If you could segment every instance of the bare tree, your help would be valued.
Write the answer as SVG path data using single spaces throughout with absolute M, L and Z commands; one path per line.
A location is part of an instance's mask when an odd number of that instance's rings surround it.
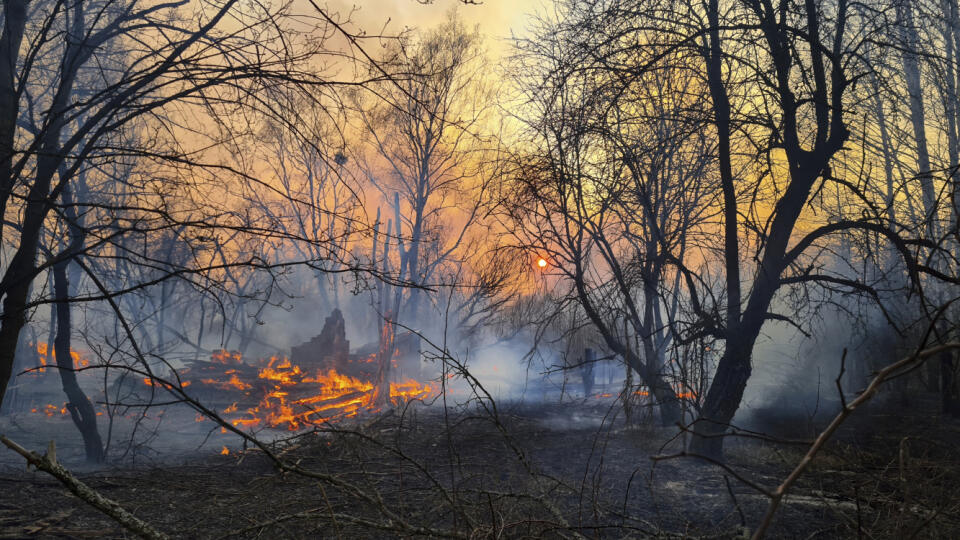
M 707 455 L 720 456 L 724 432 L 736 413 L 752 371 L 752 351 L 762 328 L 770 321 L 800 326 L 803 321 L 775 310 L 781 291 L 812 285 L 878 298 L 874 277 L 861 273 L 854 264 L 831 266 L 835 254 L 850 261 L 863 254 L 842 247 L 851 238 L 863 235 L 890 246 L 919 288 L 919 272 L 950 280 L 935 264 L 916 260 L 917 245 L 941 258 L 946 255 L 928 229 L 920 238 L 912 238 L 910 229 L 890 219 L 889 204 L 877 204 L 875 193 L 891 198 L 890 186 L 855 159 L 849 146 L 866 138 L 852 132 L 852 111 L 869 102 L 853 90 L 874 72 L 866 57 L 897 45 L 873 36 L 889 36 L 897 17 L 894 8 L 861 4 L 754 0 L 724 3 L 714 0 L 701 4 L 624 0 L 613 0 L 591 4 L 566 4 L 556 12 L 557 28 L 575 36 L 609 35 L 607 39 L 544 40 L 546 64 L 524 63 L 519 69 L 558 75 L 565 85 L 530 85 L 547 96 L 532 116 L 555 151 L 519 173 L 528 194 L 542 192 L 544 186 L 555 185 L 557 205 L 536 217 L 543 222 L 536 234 L 551 230 L 558 239 L 543 243 L 543 249 L 563 248 L 578 255 L 570 260 L 572 283 L 583 282 L 590 266 L 604 250 L 598 224 L 607 206 L 602 195 L 618 187 L 590 160 L 603 149 L 595 141 L 598 119 L 625 113 L 610 124 L 621 125 L 644 102 L 629 96 L 606 107 L 588 84 L 606 72 L 622 89 L 634 82 L 645 89 L 654 75 L 688 69 L 705 75 L 696 85 L 661 87 L 678 104 L 683 96 L 701 104 L 678 111 L 689 127 L 682 131 L 716 143 L 714 168 L 702 169 L 718 198 L 698 201 L 711 209 L 701 213 L 710 223 L 689 247 L 697 251 L 698 259 L 680 258 L 682 243 L 661 243 L 660 257 L 676 270 L 685 306 L 689 309 L 682 340 L 693 340 L 706 335 L 725 344 L 695 427 L 694 451 Z M 899 182 L 910 192 L 918 185 L 924 194 L 923 224 L 942 213 L 928 183 L 906 177 Z M 600 164 L 613 170 L 630 168 L 629 154 Z M 557 215 L 574 215 L 563 227 L 551 221 Z M 627 257 L 612 250 L 603 260 L 621 260 Z M 638 212 L 623 216 L 640 222 Z M 655 193 L 649 200 L 663 199 L 665 193 Z
M 421 286 L 438 284 L 444 266 L 463 257 L 460 252 L 481 210 L 490 174 L 486 167 L 492 138 L 486 135 L 493 100 L 489 83 L 480 76 L 485 65 L 480 36 L 477 29 L 468 30 L 453 11 L 444 23 L 435 29 L 422 31 L 399 43 L 387 60 L 402 77 L 395 83 L 386 83 L 381 94 L 385 101 L 378 104 L 359 103 L 358 114 L 371 156 L 362 159 L 364 171 L 391 210 L 392 227 L 385 231 L 397 253 L 395 271 L 399 279 Z M 422 310 L 423 294 L 420 288 L 394 290 L 397 296 L 389 308 L 395 318 L 418 323 Z M 380 256 L 392 256 L 388 251 L 382 251 Z
M 77 292 L 71 303 L 110 300 L 157 286 L 166 287 L 159 298 L 156 339 L 162 341 L 168 325 L 164 319 L 177 284 L 173 280 L 187 280 L 202 292 L 216 281 L 217 272 L 244 267 L 271 271 L 312 262 L 303 258 L 269 259 L 245 248 L 285 240 L 328 246 L 325 257 L 336 258 L 336 248 L 324 238 L 310 238 L 274 230 L 270 218 L 242 203 L 252 191 L 265 191 L 283 197 L 250 159 L 232 167 L 224 156 L 238 140 L 255 137 L 253 119 L 268 116 L 285 123 L 293 113 L 278 114 L 271 97 L 282 87 L 333 107 L 337 101 L 327 99 L 341 82 L 355 87 L 368 81 L 356 77 L 339 81 L 317 67 L 320 58 L 349 58 L 360 44 L 348 29 L 349 20 L 334 21 L 323 9 L 311 8 L 319 24 L 304 30 L 288 6 L 272 7 L 260 4 L 186 2 L 158 3 L 5 2 L 2 48 L 3 123 L 0 127 L 0 204 L 8 210 L 1 231 L 10 256 L 4 260 L 0 287 L 4 305 L 0 333 L 0 395 L 9 381 L 19 335 L 30 309 L 53 299 L 31 294 L 34 280 L 63 262 L 81 259 L 85 274 L 107 271 L 92 290 Z M 43 236 L 60 220 L 82 229 L 82 241 L 39 261 L 37 255 L 54 251 Z M 215 250 L 191 248 L 219 235 L 234 235 L 232 244 L 218 262 Z M 65 199 L 80 174 L 86 174 L 90 189 Z M 114 162 L 131 166 L 119 177 L 108 170 Z M 346 38 L 346 45 L 330 45 L 334 34 Z M 85 215 L 82 223 L 70 215 Z M 131 267 L 149 271 L 129 273 Z M 268 290 L 255 292 L 269 298 Z
M 533 156 L 521 155 L 514 190 L 505 199 L 512 236 L 547 259 L 547 268 L 562 278 L 609 350 L 623 357 L 660 404 L 662 421 L 669 425 L 681 420 L 677 394 L 687 393 L 686 381 L 673 380 L 667 368 L 667 353 L 678 332 L 677 317 L 681 299 L 680 281 L 689 244 L 710 212 L 713 185 L 706 179 L 713 172 L 715 148 L 700 128 L 703 120 L 690 112 L 704 109 L 703 82 L 679 56 L 673 58 L 675 63 L 659 71 L 624 78 L 621 67 L 639 61 L 636 50 L 620 46 L 614 37 L 633 24 L 628 20 L 602 14 L 570 3 L 561 22 L 542 21 L 537 36 L 522 44 L 517 68 L 529 107 L 527 145 L 538 152 Z

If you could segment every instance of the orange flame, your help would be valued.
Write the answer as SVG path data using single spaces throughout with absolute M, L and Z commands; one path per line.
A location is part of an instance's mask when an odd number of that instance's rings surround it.
M 308 373 L 285 357 L 275 356 L 260 362 L 261 368 L 255 370 L 257 379 L 251 380 L 254 370 L 251 364 L 244 364 L 240 353 L 219 351 L 212 355 L 213 363 L 231 367 L 221 371 L 214 367 L 202 370 L 203 376 L 180 381 L 181 388 L 195 382 L 200 386 L 231 392 L 239 391 L 248 399 L 257 400 L 243 406 L 237 400 L 222 410 L 223 419 L 239 429 L 274 428 L 295 431 L 328 422 L 355 416 L 366 410 L 373 410 L 374 384 L 333 370 Z M 435 393 L 431 386 L 411 379 L 389 384 L 389 398 L 392 403 L 398 404 L 428 397 Z M 50 416 L 67 413 L 66 408 L 49 405 L 32 411 Z M 143 385 L 171 390 L 173 386 L 148 377 L 142 377 Z M 203 414 L 197 414 L 194 420 L 199 423 L 208 420 Z M 179 375 L 185 376 L 190 372 L 190 368 L 179 371 Z
M 360 380 L 333 370 L 321 371 L 311 375 L 285 357 L 274 356 L 267 360 L 264 367 L 258 370 L 257 378 L 269 384 L 263 397 L 256 406 L 239 413 L 237 402 L 223 410 L 224 415 L 238 415 L 234 417 L 226 417 L 233 426 L 244 428 L 262 427 L 281 428 L 292 431 L 337 419 L 355 416 L 363 409 L 372 407 L 374 385 L 370 382 Z M 431 387 L 412 380 L 390 384 L 390 399 L 394 404 L 428 396 L 434 391 Z M 223 389 L 248 390 L 254 386 L 242 380 L 236 369 L 224 370 L 224 376 L 230 375 L 226 381 L 220 381 L 212 378 L 202 379 L 202 383 Z M 216 353 L 219 363 L 243 364 L 242 358 L 237 352 L 228 355 Z M 308 393 L 304 391 L 307 384 L 320 386 Z
M 697 400 L 697 394 L 691 391 L 683 392 L 677 390 L 675 393 L 676 398 L 681 399 Z M 645 397 L 649 396 L 650 392 L 646 390 L 638 390 L 634 392 L 634 395 Z
M 161 387 L 170 390 L 174 388 L 174 385 L 152 381 L 154 380 L 149 377 L 144 377 L 143 381 L 145 385 L 153 387 Z M 180 387 L 183 388 L 187 387 L 191 385 L 191 381 L 187 380 L 180 381 Z
M 56 359 L 56 353 L 55 348 L 51 347 L 48 343 L 42 342 L 37 342 L 36 349 L 40 366 L 45 366 L 54 364 Z M 70 354 L 74 367 L 88 367 L 90 364 L 90 360 L 84 357 L 77 351 L 71 349 Z M 41 374 L 46 371 L 45 367 L 40 367 L 36 371 Z
M 227 351 L 223 349 L 214 352 L 211 356 L 211 361 L 217 363 L 226 365 L 235 364 L 243 364 L 241 353 L 234 351 Z

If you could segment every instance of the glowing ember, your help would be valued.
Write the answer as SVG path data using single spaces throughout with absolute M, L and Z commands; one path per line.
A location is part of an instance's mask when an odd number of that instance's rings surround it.
M 227 365 L 234 364 L 243 364 L 241 353 L 234 351 L 233 352 L 221 349 L 211 354 L 211 362 Z
M 697 394 L 691 391 L 685 392 L 675 391 L 675 394 L 678 399 L 697 400 L 698 398 Z M 649 390 L 641 389 L 633 392 L 633 396 L 645 397 L 649 397 L 651 394 Z M 609 393 L 596 394 L 596 399 L 613 397 L 613 394 Z
M 243 390 L 251 388 L 250 385 L 240 380 L 236 374 L 232 374 L 230 378 L 226 384 L 236 389 Z
M 172 390 L 173 386 L 167 384 L 154 381 L 149 377 L 144 377 L 143 381 L 145 385 L 153 387 L 161 387 Z M 180 382 L 180 387 L 185 388 L 191 385 L 191 381 L 185 380 Z
M 675 391 L 675 396 L 679 399 L 683 399 L 696 400 L 697 396 L 692 392 L 685 392 Z M 648 397 L 650 394 L 650 392 L 646 390 L 638 390 L 634 392 L 634 396 L 635 395 L 643 397 Z
M 65 403 L 61 406 L 51 404 L 47 404 L 40 408 L 35 407 L 30 410 L 31 413 L 36 413 L 43 414 L 48 417 L 51 417 L 59 415 L 68 415 L 68 410 Z

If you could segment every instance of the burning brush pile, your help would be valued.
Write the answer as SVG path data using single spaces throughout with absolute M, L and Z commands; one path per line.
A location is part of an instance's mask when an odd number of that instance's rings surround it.
M 227 405 L 220 412 L 236 426 L 247 428 L 264 427 L 296 431 L 307 427 L 354 416 L 364 410 L 375 411 L 374 394 L 375 386 L 372 380 L 342 373 L 331 367 L 307 369 L 285 357 L 273 357 L 248 364 L 236 353 L 221 351 L 213 354 L 210 361 L 196 361 L 178 372 L 182 384 L 189 393 L 205 403 Z M 413 399 L 429 398 L 433 393 L 431 386 L 412 379 L 390 383 L 390 400 L 395 404 Z M 144 379 L 145 384 L 152 385 L 151 379 Z M 396 366 L 397 357 L 392 360 Z
M 432 398 L 436 393 L 430 385 L 421 382 L 419 340 L 412 334 L 390 335 L 385 350 L 376 343 L 365 346 L 352 353 L 345 338 L 344 319 L 337 309 L 328 318 L 321 334 L 292 350 L 292 357 L 280 356 L 246 361 L 238 352 L 214 351 L 208 360 L 187 360 L 175 372 L 157 373 L 162 381 L 175 382 L 191 397 L 216 410 L 235 426 L 248 429 L 270 428 L 294 431 L 355 416 L 364 411 L 376 412 L 379 405 L 391 402 L 396 405 L 412 400 Z M 105 396 L 102 375 L 84 355 L 71 352 L 79 383 L 85 387 L 100 417 L 106 404 L 119 409 L 123 416 L 142 408 L 163 409 L 158 403 L 166 400 L 158 392 L 167 383 L 147 377 L 135 379 L 121 369 L 113 379 Z M 55 361 L 45 342 L 33 345 L 35 366 L 22 369 L 15 390 L 21 387 L 25 390 L 8 401 L 17 410 L 49 416 L 68 416 L 67 406 L 58 404 L 63 396 L 54 380 L 58 371 L 49 367 Z M 381 364 L 389 362 L 389 369 L 383 370 Z
M 432 396 L 434 390 L 428 385 L 420 383 L 420 361 L 419 340 L 412 334 L 397 335 L 381 341 L 389 344 L 390 351 L 381 351 L 382 345 L 370 344 L 351 354 L 349 342 L 345 337 L 345 323 L 340 310 L 335 310 L 326 320 L 320 335 L 299 346 L 292 348 L 292 358 L 276 356 L 248 363 L 237 353 L 219 351 L 213 354 L 210 361 L 195 361 L 177 372 L 181 383 L 191 394 L 208 404 L 222 406 L 221 413 L 236 426 L 246 428 L 271 428 L 295 431 L 308 427 L 353 416 L 364 410 L 376 411 L 378 401 L 382 403 L 389 399 L 393 404 Z M 380 371 L 380 358 L 390 363 L 389 396 L 378 396 L 377 379 L 384 376 Z

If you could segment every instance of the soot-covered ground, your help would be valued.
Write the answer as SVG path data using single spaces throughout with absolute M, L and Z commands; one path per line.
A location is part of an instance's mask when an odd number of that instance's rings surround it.
M 417 405 L 338 426 L 335 431 L 307 434 L 272 446 L 276 456 L 310 474 L 280 473 L 260 449 L 243 451 L 234 438 L 231 455 L 219 455 L 221 439 L 193 449 L 161 434 L 154 442 L 165 454 L 131 465 L 92 468 L 78 462 L 78 450 L 67 433 L 70 421 L 2 419 L 3 433 L 32 446 L 49 437 L 63 438 L 58 455 L 84 482 L 174 538 L 386 538 L 446 536 L 472 538 L 576 537 L 597 538 L 690 537 L 733 538 L 748 533 L 761 520 L 768 499 L 734 477 L 734 473 L 767 488 L 774 488 L 798 461 L 806 446 L 746 438 L 727 441 L 728 470 L 691 458 L 651 460 L 683 449 L 677 429 L 627 424 L 612 415 L 613 401 L 592 400 L 549 405 L 503 405 L 494 413 L 491 409 L 447 410 Z M 853 417 L 799 483 L 780 510 L 770 536 L 786 538 L 960 538 L 960 467 L 957 454 L 960 432 L 958 421 L 930 413 L 911 415 L 876 406 Z M 4 538 L 121 538 L 129 535 L 113 521 L 69 494 L 57 481 L 42 472 L 26 471 L 19 457 L 4 449 L 0 479 L 0 535 Z M 815 426 L 806 418 L 767 417 L 769 431 L 795 439 L 812 436 Z

